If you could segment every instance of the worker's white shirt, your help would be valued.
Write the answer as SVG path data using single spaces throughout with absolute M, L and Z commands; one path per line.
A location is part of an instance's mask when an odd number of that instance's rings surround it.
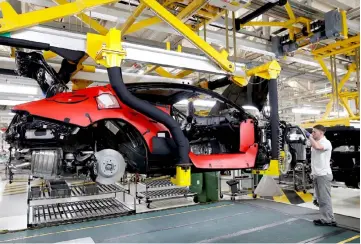
M 324 176 L 328 174 L 332 174 L 332 172 L 330 164 L 332 150 L 332 146 L 330 141 L 325 137 L 324 137 L 318 141 L 324 148 L 324 150 L 320 150 L 314 149 L 312 146 L 311 151 L 311 167 L 312 171 L 311 174 L 317 176 Z

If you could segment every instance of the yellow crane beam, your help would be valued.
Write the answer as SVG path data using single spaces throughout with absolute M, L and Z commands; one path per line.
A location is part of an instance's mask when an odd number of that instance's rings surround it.
M 346 55 L 354 55 L 355 53 L 355 49 L 360 47 L 360 34 L 356 35 L 356 36 L 330 44 L 324 47 L 312 51 L 312 53 L 315 57 L 317 59 L 329 57 L 333 55 L 345 54 Z

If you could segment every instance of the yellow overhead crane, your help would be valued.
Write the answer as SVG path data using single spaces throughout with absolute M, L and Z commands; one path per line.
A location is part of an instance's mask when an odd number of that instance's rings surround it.
M 355 87 L 358 91 L 348 91 L 343 89 L 345 84 L 349 79 L 352 73 L 358 72 L 357 77 L 359 81 L 359 69 L 360 71 L 359 62 L 360 34 L 357 35 L 344 40 L 337 41 L 324 47 L 319 48 L 313 51 L 314 58 L 319 62 L 328 80 L 330 81 L 332 89 L 332 93 L 325 95 L 330 98 L 330 100 L 326 107 L 326 111 L 320 120 L 310 121 L 302 123 L 302 126 L 308 128 L 318 124 L 322 124 L 326 126 L 332 126 L 341 125 L 350 126 L 351 121 L 360 121 L 359 101 L 359 82 L 357 82 Z M 337 80 L 337 73 L 335 67 L 331 66 L 331 72 L 327 67 L 324 58 L 331 58 L 331 64 L 335 61 L 335 55 L 342 55 L 354 57 L 354 61 L 348 66 L 348 70 L 341 79 L 339 83 Z M 333 107 L 339 104 L 344 107 L 348 113 L 348 117 L 341 118 L 329 119 L 329 115 Z M 356 113 L 353 112 L 349 105 L 350 100 L 355 101 Z
M 246 71 L 240 68 L 236 68 L 234 63 L 228 60 L 228 52 L 224 50 L 218 51 L 200 37 L 194 31 L 205 26 L 227 12 L 226 10 L 207 4 L 207 1 L 201 0 L 196 0 L 190 1 L 188 5 L 181 10 L 176 17 L 165 8 L 169 6 L 173 7 L 177 4 L 182 3 L 182 1 L 167 0 L 162 5 L 155 0 L 142 0 L 139 5 L 128 19 L 120 28 L 122 35 L 128 34 L 158 23 L 162 20 L 170 25 L 209 57 L 215 63 L 227 73 L 232 76 L 232 81 L 242 86 L 247 84 L 247 78 Z M 0 34 L 14 31 L 72 15 L 76 15 L 81 21 L 87 24 L 101 35 L 107 34 L 108 30 L 83 12 L 87 9 L 116 2 L 113 0 L 77 0 L 73 2 L 69 2 L 65 0 L 54 0 L 60 5 L 21 14 L 17 14 L 8 2 L 4 2 L 0 3 L 0 8 L 4 17 L 0 21 Z M 150 9 L 158 16 L 136 22 L 136 19 L 146 7 Z M 197 25 L 190 26 L 183 23 L 190 15 L 195 15 L 206 19 Z M 189 70 L 185 70 L 173 76 L 160 67 L 157 67 L 159 72 L 163 75 L 170 77 L 181 78 L 191 73 Z M 79 81 L 77 87 L 85 86 L 90 82 L 83 82 Z M 47 53 L 48 58 L 54 57 L 53 53 Z M 273 72 L 278 76 L 280 70 Z M 182 51 L 179 46 L 178 51 Z M 78 70 L 82 70 L 81 66 Z

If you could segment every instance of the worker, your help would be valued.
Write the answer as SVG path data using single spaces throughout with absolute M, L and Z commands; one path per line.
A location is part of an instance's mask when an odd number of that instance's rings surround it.
M 335 226 L 337 225 L 334 216 L 332 207 L 331 196 L 331 182 L 333 178 L 332 171 L 330 165 L 331 156 L 332 150 L 332 146 L 330 141 L 324 135 L 326 131 L 325 127 L 321 125 L 314 126 L 312 132 L 312 136 L 309 132 L 305 131 L 307 138 L 309 138 L 312 147 L 311 150 L 311 174 L 314 180 L 315 189 L 321 215 L 321 219 L 318 219 L 313 221 L 315 225 Z

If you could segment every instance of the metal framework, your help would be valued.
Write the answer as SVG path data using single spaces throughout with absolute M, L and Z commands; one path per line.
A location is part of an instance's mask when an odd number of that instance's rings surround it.
M 350 96 L 349 92 L 342 92 L 343 87 L 350 77 L 351 74 L 357 71 L 356 63 L 349 64 L 346 74 L 342 78 L 339 83 L 335 79 L 336 75 L 331 73 L 338 73 L 333 68 L 333 72 L 330 72 L 325 63 L 324 59 L 332 57 L 342 54 L 349 56 L 355 56 L 356 50 L 360 48 L 360 35 L 356 35 L 356 36 L 330 44 L 324 47 L 317 49 L 312 52 L 315 58 L 319 63 L 326 76 L 331 83 L 333 93 L 327 96 L 331 99 L 330 100 L 326 107 L 326 111 L 322 117 L 323 120 L 327 119 L 332 109 L 332 105 L 336 102 L 336 106 L 338 102 L 347 110 L 349 117 L 355 119 L 359 119 L 359 115 L 357 116 L 353 113 L 348 103 L 348 100 L 351 99 L 355 100 L 355 104 L 359 105 L 358 98 L 358 93 L 354 93 Z
M 157 21 L 151 20 L 152 24 L 158 23 L 160 18 L 180 33 L 203 52 L 212 62 L 200 56 L 186 54 L 178 52 L 155 49 L 123 42 L 118 50 L 126 50 L 126 54 L 122 60 L 131 60 L 156 65 L 155 70 L 166 77 L 181 78 L 191 73 L 193 69 L 201 72 L 217 74 L 228 74 L 232 76 L 234 82 L 240 85 L 247 85 L 247 77 L 244 65 L 237 64 L 228 60 L 228 54 L 224 49 L 220 52 L 216 50 L 209 44 L 199 36 L 187 25 L 182 22 L 194 13 L 199 11 L 207 1 L 201 0 L 194 1 L 186 7 L 176 17 L 165 8 L 168 4 L 173 4 L 175 1 L 168 1 L 163 6 L 154 0 L 143 0 L 126 22 L 119 29 L 124 33 L 128 33 L 136 29 L 131 30 L 137 23 L 132 26 L 136 19 L 146 7 L 150 8 L 157 16 Z M 50 34 L 51 30 L 45 31 L 44 29 L 35 36 L 31 35 L 34 28 L 21 31 L 16 31 L 24 28 L 29 27 L 70 15 L 76 15 L 79 19 L 104 36 L 104 34 L 111 34 L 105 28 L 82 12 L 86 9 L 105 4 L 113 3 L 115 1 L 107 0 L 80 0 L 70 3 L 64 0 L 55 0 L 60 5 L 23 14 L 17 14 L 13 8 L 6 2 L 1 3 L 0 7 L 4 16 L 0 21 L 0 34 L 10 33 L 11 37 L 28 40 L 39 41 L 39 34 L 44 41 L 54 46 L 67 48 L 85 51 L 86 41 L 84 37 L 78 35 L 74 36 L 69 40 L 70 32 L 59 36 L 59 32 Z M 173 76 L 160 67 L 176 67 L 185 70 Z M 145 25 L 143 21 L 138 23 L 137 31 L 138 30 L 147 26 L 150 20 Z M 209 21 L 218 18 L 222 12 L 209 17 Z M 100 44 L 102 38 L 98 38 L 98 44 Z M 81 88 L 90 82 L 84 82 Z M 89 49 L 94 52 L 94 47 Z M 146 55 L 156 53 L 158 55 Z M 52 57 L 55 55 L 51 54 L 48 56 Z M 196 27 L 201 28 L 202 24 Z M 99 64 L 104 66 L 104 62 Z M 91 38 L 95 39 L 95 35 Z M 206 21 L 203 26 L 207 24 Z
M 275 22 L 255 21 L 251 21 L 241 25 L 240 27 L 242 28 L 248 26 L 262 26 L 277 27 L 281 27 L 287 29 L 289 34 L 289 39 L 293 41 L 301 41 L 312 35 L 312 32 L 310 31 L 311 27 L 311 20 L 307 18 L 301 17 L 296 17 L 289 2 L 285 3 L 285 8 L 287 12 L 289 18 L 290 19 L 284 22 Z M 293 25 L 300 23 L 306 26 L 307 33 L 309 33 L 310 34 L 306 37 L 295 39 L 295 35 L 302 31 L 298 28 Z

